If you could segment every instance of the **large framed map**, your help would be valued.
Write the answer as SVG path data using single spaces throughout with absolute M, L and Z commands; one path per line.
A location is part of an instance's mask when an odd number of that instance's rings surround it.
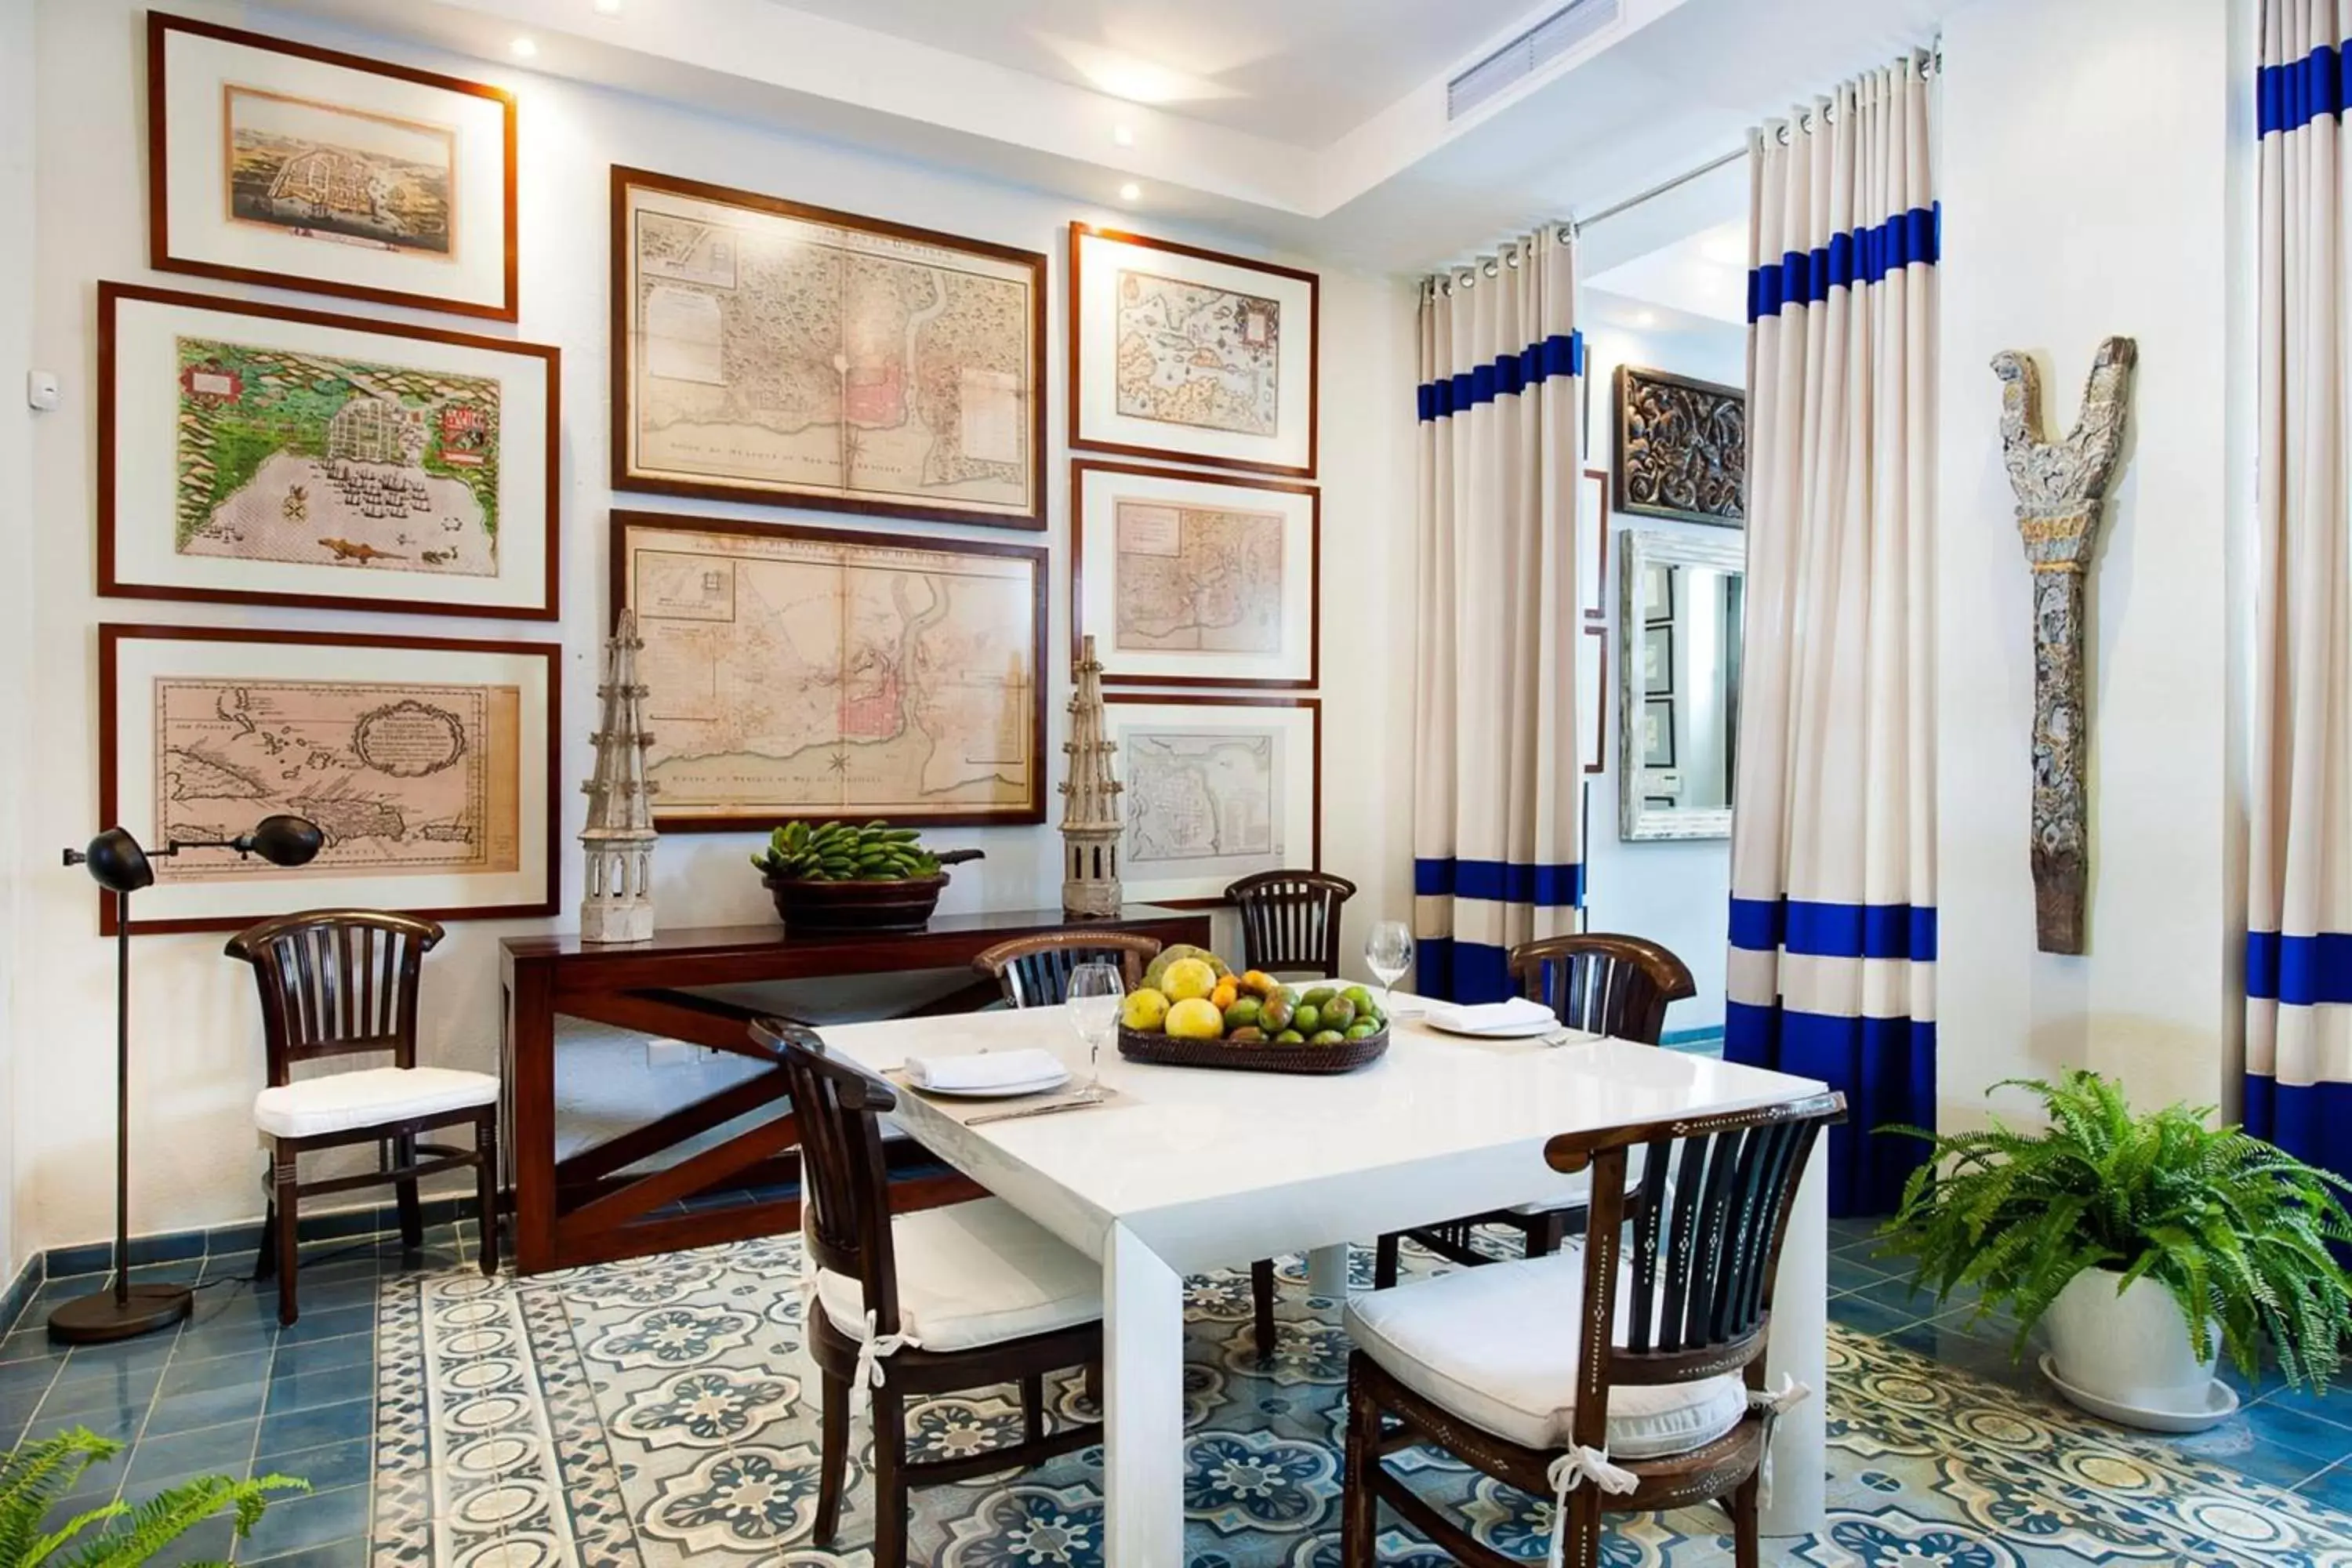
M 633 608 L 644 647 L 639 655 L 657 826 L 665 831 L 763 830 L 788 817 L 885 818 L 923 826 L 1043 822 L 1046 551 L 1036 548 L 617 511 L 613 516 L 614 603 Z
M 1118 746 L 1116 760 L 1127 817 L 1120 865 L 1123 885 L 1129 899 L 1180 906 L 1223 904 L 1224 889 L 1238 878 L 1272 868 L 1320 867 L 1321 707 L 1318 698 L 1175 696 L 1117 693 L 1105 696 L 1107 727 Z
M 100 445 L 98 591 L 104 595 L 544 619 L 559 616 L 559 353 L 555 348 L 358 318 L 108 282 L 100 284 Z
M 1207 476 L 1118 463 L 1081 460 L 1072 462 L 1073 648 L 1092 633 L 1107 684 L 1227 688 L 1312 688 L 1318 679 L 1319 495 L 1312 486 Z
M 1311 479 L 1316 472 L 1318 279 L 1312 272 L 1074 222 L 1070 237 L 1071 279 L 1069 442 L 1075 447 Z
M 1044 255 L 619 166 L 612 169 L 613 483 L 615 489 L 923 519 L 1044 529 Z
M 146 844 L 231 837 L 278 812 L 305 816 L 321 827 L 325 846 L 309 866 L 284 869 L 225 850 L 195 850 L 156 863 L 156 884 L 138 900 L 134 931 L 234 929 L 289 908 L 334 905 L 400 909 L 435 919 L 541 917 L 556 911 L 558 645 L 235 628 L 109 625 L 100 627 L 100 821 L 129 826 Z M 101 928 L 111 933 L 112 900 L 100 899 Z

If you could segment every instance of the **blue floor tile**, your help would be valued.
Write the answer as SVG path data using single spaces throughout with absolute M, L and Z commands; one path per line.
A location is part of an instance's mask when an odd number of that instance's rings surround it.
M 369 1521 L 369 1490 L 362 1486 L 322 1493 L 288 1495 L 284 1500 L 272 1501 L 251 1534 L 237 1545 L 236 1561 L 254 1563 L 302 1550 L 320 1547 L 364 1536 Z
M 205 1521 L 192 1529 L 150 1561 L 150 1568 L 182 1568 L 182 1565 L 228 1561 L 234 1547 L 235 1540 L 233 1517 L 225 1516 Z
M 278 1342 L 281 1344 L 304 1343 L 373 1331 L 375 1308 L 370 1304 L 317 1311 L 302 1309 L 297 1323 L 278 1331 Z
M 129 1455 L 130 1464 L 122 1480 L 125 1498 L 150 1494 L 161 1482 L 204 1475 L 223 1475 L 242 1479 L 249 1471 L 257 1426 L 248 1421 L 160 1436 L 144 1435 Z
M 1897 1310 L 1860 1291 L 1830 1298 L 1827 1313 L 1832 1321 L 1862 1332 L 1889 1335 L 1921 1320 L 1922 1313 Z
M 270 1373 L 272 1381 L 352 1366 L 373 1366 L 376 1342 L 371 1332 L 314 1342 L 289 1344 L 277 1351 Z
M 64 1364 L 58 1360 L 28 1360 L 0 1363 L 0 1399 L 30 1393 L 37 1394 L 47 1391 Z
M 373 1431 L 374 1406 L 373 1397 L 263 1417 L 259 1452 L 263 1458 L 274 1461 L 276 1456 L 368 1436 Z
M 318 1370 L 294 1371 L 274 1370 L 268 1387 L 267 1411 L 272 1415 L 373 1397 L 376 1374 L 371 1362 Z
M 136 1437 L 144 1415 L 144 1410 L 133 1414 L 118 1409 L 111 1411 L 55 1416 L 37 1413 L 25 1434 L 28 1440 L 37 1441 L 71 1428 L 86 1428 L 99 1436 L 127 1443 Z
M 150 1415 L 145 1435 L 153 1437 L 233 1422 L 253 1423 L 263 1412 L 268 1385 L 258 1383 L 246 1383 L 159 1398 Z
M 2352 1457 L 2352 1430 L 2294 1405 L 2265 1399 L 2242 1408 L 2240 1415 L 2262 1442 L 2283 1446 L 2332 1463 Z
M 112 1377 L 127 1371 L 161 1367 L 172 1358 L 175 1346 L 176 1331 L 161 1331 L 140 1338 L 111 1344 L 75 1346 L 57 1375 L 59 1387 L 89 1379 Z
M 119 1408 L 142 1412 L 153 1399 L 163 1371 L 161 1364 L 69 1381 L 62 1379 L 51 1388 L 41 1408 L 41 1414 L 59 1415 Z
M 35 1326 L 14 1331 L 0 1339 L 0 1364 L 36 1362 L 58 1363 L 63 1360 L 68 1348 L 50 1338 L 45 1327 Z
M 273 1353 L 266 1349 L 216 1357 L 192 1358 L 185 1352 L 190 1347 L 184 1343 L 183 1352 L 165 1369 L 158 1393 L 163 1399 L 219 1388 L 266 1384 L 274 1368 Z
M 241 1562 L 267 1563 L 272 1568 L 362 1568 L 369 1562 L 369 1542 L 363 1537 L 352 1537 L 331 1544 L 308 1548 L 268 1559 L 240 1558 Z
M 373 1470 L 373 1442 L 365 1438 L 315 1448 L 273 1455 L 268 1462 L 268 1470 L 306 1481 L 317 1491 L 322 1492 L 369 1483 Z

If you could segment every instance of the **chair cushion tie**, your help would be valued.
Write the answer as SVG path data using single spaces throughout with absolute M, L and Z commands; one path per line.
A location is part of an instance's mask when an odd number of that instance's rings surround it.
M 1552 1489 L 1553 1508 L 1548 1568 L 1563 1568 L 1564 1561 L 1568 1496 L 1580 1484 L 1588 1480 L 1605 1492 L 1622 1495 L 1636 1490 L 1640 1479 L 1631 1471 L 1611 1462 L 1605 1450 L 1583 1447 L 1571 1447 L 1548 1467 L 1546 1477 Z
M 883 1387 L 887 1378 L 882 1360 L 904 1348 L 920 1348 L 916 1336 L 904 1331 L 886 1335 L 878 1334 L 877 1313 L 869 1309 L 866 1316 L 850 1391 L 852 1419 L 865 1411 L 870 1403 L 869 1388 Z
M 1748 1406 L 1751 1413 L 1761 1413 L 1763 1447 L 1759 1477 L 1759 1501 L 1769 1501 L 1772 1484 L 1772 1446 L 1775 1424 L 1781 1414 L 1811 1396 L 1810 1386 L 1784 1373 L 1780 1387 L 1776 1390 L 1752 1389 L 1748 1392 Z

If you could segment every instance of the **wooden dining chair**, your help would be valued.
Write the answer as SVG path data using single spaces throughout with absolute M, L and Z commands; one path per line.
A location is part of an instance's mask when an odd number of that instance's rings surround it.
M 1011 939 L 981 951 L 971 961 L 974 971 L 996 978 L 1006 1004 L 1013 1007 L 1058 1005 L 1065 1001 L 1071 974 L 1080 963 L 1108 962 L 1120 967 L 1125 985 L 1131 990 L 1139 985 L 1145 968 L 1163 945 L 1157 939 L 1135 933 L 1073 928 Z
M 389 1184 L 395 1187 L 401 1239 L 412 1248 L 424 1242 L 418 1180 L 446 1170 L 474 1168 L 479 1205 L 480 1266 L 486 1275 L 499 1270 L 497 1122 L 499 1080 L 491 1074 L 416 1065 L 416 1015 L 422 958 L 443 938 L 441 925 L 400 912 L 320 909 L 257 922 L 228 940 L 226 953 L 253 966 L 260 994 L 268 1085 L 256 1098 L 252 1114 L 272 1149 L 256 1278 L 278 1278 L 279 1323 L 289 1326 L 298 1319 L 298 1209 L 302 1198 Z M 298 1179 L 299 1155 L 307 1151 L 373 1142 L 378 1145 L 378 1170 L 302 1184 Z M 294 1079 L 296 1065 L 327 1058 L 389 1054 L 392 1065 Z M 471 1124 L 471 1148 L 418 1142 L 424 1132 Z
M 1759 1482 L 1778 1413 L 1811 1391 L 1764 1384 L 1775 1276 L 1795 1193 L 1822 1130 L 1845 1119 L 1843 1095 L 1829 1094 L 1747 1110 L 1559 1135 L 1545 1147 L 1552 1169 L 1591 1176 L 1591 1222 L 1582 1244 L 1562 1253 L 1452 1274 L 1353 1299 L 1344 1318 L 1351 1338 L 1340 1568 L 1373 1568 L 1381 1502 L 1458 1561 L 1486 1568 L 1517 1568 L 1520 1561 L 1482 1545 L 1387 1469 L 1384 1455 L 1423 1445 L 1446 1451 L 1508 1486 L 1553 1500 L 1555 1563 L 1600 1568 L 1604 1511 L 1652 1511 L 1725 1500 L 1732 1515 L 1737 1568 L 1759 1568 Z M 1636 1203 L 1628 1200 L 1629 1153 L 1644 1152 Z
M 782 1059 L 801 1137 L 807 1341 L 821 1384 L 821 1469 L 814 1543 L 827 1547 L 837 1535 L 856 1401 L 871 1395 L 876 1488 L 874 1568 L 904 1568 L 911 1489 L 1034 1465 L 1103 1439 L 1100 1423 L 1075 1423 L 1046 1432 L 1044 1377 L 1054 1371 L 1099 1366 L 1103 1351 L 1101 1272 L 1094 1262 L 995 1197 L 893 1215 L 878 1118 L 897 1104 L 892 1088 L 852 1063 L 830 1055 L 814 1030 L 769 1018 L 753 1024 L 752 1036 Z M 912 1398 L 1018 1382 L 1024 1433 L 1020 1442 L 918 1463 L 907 1458 L 906 1407 Z
M 1347 879 L 1317 870 L 1278 869 L 1248 876 L 1227 886 L 1224 897 L 1235 907 L 1241 923 L 1243 968 L 1273 973 L 1309 972 L 1320 978 L 1339 976 L 1341 910 L 1358 889 Z
M 1696 984 L 1686 964 L 1664 946 L 1644 938 L 1613 933 L 1580 933 L 1530 941 L 1511 950 L 1508 966 L 1523 995 L 1549 1006 L 1565 1027 L 1654 1046 L 1661 1042 L 1668 1005 L 1696 995 Z M 1498 1225 L 1519 1230 L 1526 1257 L 1557 1252 L 1567 1233 L 1569 1221 L 1585 1208 L 1585 1194 L 1580 1189 L 1558 1199 L 1486 1213 L 1379 1237 L 1375 1254 L 1374 1288 L 1385 1289 L 1397 1283 L 1400 1237 L 1407 1236 L 1455 1264 L 1475 1266 L 1494 1260 L 1475 1247 L 1475 1234 L 1481 1226 Z
M 1121 963 L 1126 985 L 1131 991 L 1139 985 L 1145 967 L 1162 946 L 1156 939 L 1133 934 L 1074 929 L 1015 938 L 984 950 L 972 960 L 973 969 L 997 978 L 1007 1004 L 1015 1008 L 1060 1005 L 1066 998 L 1070 973 L 1079 963 L 1096 961 Z M 1272 1259 L 1260 1259 L 1252 1265 L 1255 1341 L 1261 1361 L 1272 1358 L 1278 1342 L 1276 1270 Z

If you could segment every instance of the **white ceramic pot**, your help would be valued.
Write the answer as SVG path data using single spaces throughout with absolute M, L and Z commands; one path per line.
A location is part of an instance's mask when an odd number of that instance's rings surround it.
M 2214 1325 L 2210 1342 L 2216 1353 L 2200 1361 L 2178 1302 L 2163 1286 L 2143 1276 L 2118 1296 L 2119 1271 L 2097 1268 L 2078 1273 L 2054 1300 L 2042 1320 L 2049 1332 L 2053 1361 L 2063 1388 L 2081 1391 L 2113 1407 L 2163 1412 L 2205 1409 L 2212 1388 L 2219 1351 L 2219 1325 Z

